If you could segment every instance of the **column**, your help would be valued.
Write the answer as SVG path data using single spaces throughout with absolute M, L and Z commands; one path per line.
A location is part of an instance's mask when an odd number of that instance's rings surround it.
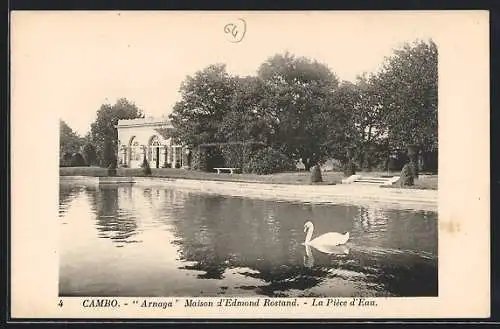
M 168 158 L 168 147 L 166 144 L 164 147 L 164 167 L 167 168 Z
M 178 146 L 177 148 L 178 154 L 179 168 L 182 168 L 183 160 L 183 158 L 182 147 Z
M 189 165 L 188 157 L 188 153 L 189 151 L 187 147 L 183 147 L 182 150 L 182 167 L 188 167 Z
M 114 149 L 114 160 L 115 168 L 117 168 L 119 167 L 120 155 L 120 144 L 118 143 Z
M 128 164 L 127 161 L 127 147 L 125 146 L 124 145 L 122 150 L 123 152 L 123 165 L 127 165 Z
M 172 164 L 172 168 L 175 168 L 176 167 L 177 155 L 177 147 L 173 146 L 172 149 L 172 153 L 173 159 Z

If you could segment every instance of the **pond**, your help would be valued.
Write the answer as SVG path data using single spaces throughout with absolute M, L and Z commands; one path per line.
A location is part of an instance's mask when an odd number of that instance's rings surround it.
M 281 202 L 205 194 L 169 188 L 114 185 L 88 186 L 61 182 L 59 209 L 59 296 L 213 296 L 336 297 L 367 296 L 373 297 L 396 296 L 438 296 L 437 235 L 437 212 L 392 210 L 373 207 Z M 327 253 L 302 245 L 305 239 L 304 224 L 308 219 L 314 223 L 314 237 L 329 232 L 351 232 L 349 241 Z

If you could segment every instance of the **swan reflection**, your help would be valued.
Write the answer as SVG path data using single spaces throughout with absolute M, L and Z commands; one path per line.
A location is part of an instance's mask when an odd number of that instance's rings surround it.
M 437 278 L 437 214 L 429 213 L 430 218 L 425 220 L 422 214 L 408 211 L 384 210 L 387 219 L 371 218 L 379 213 L 367 213 L 368 223 L 363 227 L 361 216 L 363 209 L 356 206 L 330 205 L 313 205 L 233 197 L 160 187 L 125 186 L 117 185 L 60 186 L 60 212 L 59 295 L 64 296 L 181 296 L 206 297 L 224 296 L 311 297 L 345 297 L 360 296 L 389 297 L 393 296 L 418 297 L 438 295 Z M 314 226 L 303 222 L 313 218 Z
M 314 266 L 314 258 L 311 247 L 319 251 L 324 254 L 331 255 L 342 256 L 346 256 L 349 254 L 350 250 L 346 245 L 338 246 L 322 246 L 319 248 L 314 247 L 316 246 L 305 245 L 304 266 L 308 268 L 310 268 Z

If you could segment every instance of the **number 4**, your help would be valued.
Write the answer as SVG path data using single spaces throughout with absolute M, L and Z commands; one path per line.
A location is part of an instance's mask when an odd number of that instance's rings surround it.
M 59 307 L 62 307 L 63 306 L 63 302 L 61 299 L 58 304 Z

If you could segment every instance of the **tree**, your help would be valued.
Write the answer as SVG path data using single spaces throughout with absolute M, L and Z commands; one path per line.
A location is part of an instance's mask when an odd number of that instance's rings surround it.
M 270 141 L 272 146 L 278 149 L 292 159 L 297 160 L 301 159 L 307 171 L 313 165 L 323 160 L 328 153 L 328 147 L 325 143 L 328 129 L 327 121 L 335 120 L 329 117 L 336 114 L 332 112 L 333 102 L 333 93 L 338 85 L 338 79 L 327 66 L 304 57 L 296 57 L 288 53 L 283 55 L 279 54 L 270 58 L 259 67 L 258 75 L 264 82 L 264 99 L 263 106 L 268 112 L 265 120 L 269 125 L 268 129 L 273 135 Z
M 380 96 L 379 102 L 383 112 L 383 120 L 387 125 L 387 135 L 391 149 L 403 151 L 407 145 L 415 144 L 423 151 L 429 152 L 437 150 L 438 144 L 437 136 L 438 74 L 438 53 L 436 44 L 431 40 L 427 42 L 417 41 L 411 44 L 405 44 L 402 48 L 395 50 L 393 55 L 387 59 L 382 70 L 377 76 L 374 84 Z
M 271 138 L 272 134 L 272 130 L 265 106 L 265 86 L 263 81 L 257 77 L 248 76 L 246 77 L 234 77 L 234 89 L 230 104 L 230 110 L 223 118 L 219 127 L 219 134 L 223 137 L 225 141 L 234 142 L 259 142 L 267 144 Z
M 386 136 L 387 128 L 385 123 L 382 119 L 382 107 L 380 101 L 380 92 L 374 83 L 376 76 L 364 74 L 357 77 L 356 83 L 345 83 L 341 85 L 336 94 L 336 103 L 343 107 L 340 111 L 349 120 L 345 123 L 348 142 L 348 146 L 356 150 L 356 157 L 360 168 L 366 168 L 370 170 L 374 164 L 386 156 L 387 147 L 386 142 Z M 382 152 L 384 156 L 376 156 Z
M 81 147 L 83 144 L 83 139 L 76 133 L 73 130 L 64 120 L 60 120 L 60 158 L 62 159 L 65 153 L 71 154 L 79 152 Z
M 180 86 L 181 100 L 175 104 L 170 118 L 175 129 L 175 138 L 193 147 L 202 143 L 217 142 L 224 141 L 225 137 L 220 128 L 221 123 L 230 111 L 232 98 L 235 87 L 235 81 L 226 71 L 226 66 L 223 64 L 215 64 L 195 73 L 194 76 L 188 76 Z
M 107 104 L 103 104 L 97 112 L 97 118 L 91 125 L 90 137 L 92 142 L 96 149 L 97 157 L 101 165 L 107 167 L 111 163 L 116 160 L 116 155 L 118 144 L 118 138 L 117 131 L 115 127 L 119 120 L 124 119 L 144 118 L 142 111 L 133 103 L 124 98 L 120 98 L 114 105 Z
M 170 138 L 175 137 L 175 129 L 174 129 L 170 127 L 162 127 L 160 128 L 155 128 L 155 131 L 166 140 Z
M 93 165 L 97 164 L 97 154 L 95 148 L 92 144 L 88 143 L 86 143 L 83 148 L 83 155 L 87 164 L 89 165 Z
M 358 147 L 360 138 L 355 115 L 361 101 L 359 88 L 355 84 L 348 82 L 342 82 L 333 94 L 332 104 L 329 108 L 329 114 L 326 119 L 327 130 L 324 142 L 328 149 L 328 155 L 333 158 L 338 159 L 344 164 L 348 160 L 346 152 L 348 148 L 354 148 Z

